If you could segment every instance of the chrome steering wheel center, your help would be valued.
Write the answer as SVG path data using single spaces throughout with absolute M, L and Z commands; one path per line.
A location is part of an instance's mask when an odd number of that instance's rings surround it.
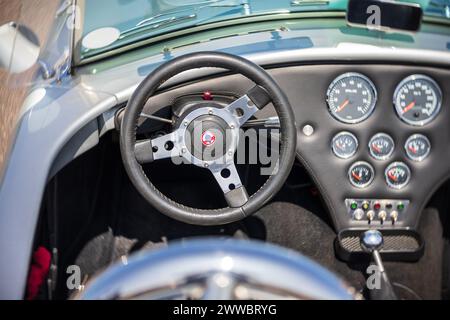
M 187 163 L 212 170 L 216 170 L 233 162 L 235 151 L 236 151 L 239 138 L 239 124 L 234 116 L 226 109 L 212 108 L 203 107 L 195 110 L 189 113 L 182 121 L 179 128 L 173 132 L 178 143 L 175 143 L 174 151 L 172 157 L 177 156 L 181 156 Z
M 186 115 L 179 125 L 178 129 L 167 135 L 151 140 L 154 151 L 154 160 L 171 158 L 173 162 L 190 164 L 209 169 L 212 173 L 225 195 L 227 200 L 231 206 L 240 206 L 248 201 L 248 196 L 243 186 L 234 162 L 234 157 L 239 141 L 239 129 L 258 109 L 249 96 L 245 95 L 224 108 L 204 107 L 196 109 Z M 238 199 L 237 201 L 229 199 Z
M 232 134 L 230 125 L 219 116 L 209 114 L 207 115 L 203 115 L 193 120 L 188 126 L 185 132 L 186 149 L 196 158 L 202 161 L 207 161 L 212 162 L 216 160 L 220 161 L 227 153 L 234 154 L 234 150 L 229 147 L 232 145 L 237 145 L 231 141 L 237 137 Z M 215 112 L 211 108 L 211 113 Z

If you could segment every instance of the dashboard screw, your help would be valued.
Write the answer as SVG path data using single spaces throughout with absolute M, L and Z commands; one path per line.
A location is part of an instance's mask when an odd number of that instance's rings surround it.
M 314 128 L 310 125 L 305 125 L 302 130 L 305 136 L 311 136 L 314 132 Z

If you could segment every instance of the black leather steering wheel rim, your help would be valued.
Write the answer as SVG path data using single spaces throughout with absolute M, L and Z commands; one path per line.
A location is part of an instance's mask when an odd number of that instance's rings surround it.
M 297 131 L 293 113 L 287 97 L 271 76 L 261 67 L 243 58 L 229 54 L 214 52 L 199 52 L 181 56 L 161 65 L 145 78 L 137 88 L 129 100 L 122 120 L 120 142 L 120 149 L 125 169 L 133 184 L 143 197 L 159 211 L 174 219 L 190 224 L 203 225 L 221 225 L 240 220 L 254 213 L 267 202 L 281 189 L 291 170 L 295 157 Z M 177 74 L 192 69 L 205 67 L 226 69 L 234 73 L 241 74 L 253 81 L 257 85 L 265 89 L 278 115 L 280 123 L 280 142 L 279 165 L 277 173 L 270 176 L 264 185 L 255 193 L 249 197 L 248 202 L 239 207 L 233 208 L 229 207 L 218 209 L 197 209 L 182 205 L 164 195 L 153 185 L 144 172 L 142 167 L 136 158 L 135 151 L 137 120 L 148 98 L 155 94 L 156 90 L 165 82 Z

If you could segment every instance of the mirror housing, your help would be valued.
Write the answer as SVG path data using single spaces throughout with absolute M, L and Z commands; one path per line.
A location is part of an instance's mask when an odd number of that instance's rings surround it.
M 371 30 L 375 30 L 388 32 L 393 31 L 417 32 L 420 28 L 423 12 L 419 4 L 396 2 L 388 0 L 349 0 L 348 5 L 346 18 L 349 25 L 366 28 Z
M 40 52 L 40 46 L 39 41 L 35 33 L 30 29 L 22 25 L 18 25 L 16 22 L 10 22 L 0 26 L 0 68 L 7 70 L 10 73 L 14 74 L 23 72 L 31 68 L 38 60 Z

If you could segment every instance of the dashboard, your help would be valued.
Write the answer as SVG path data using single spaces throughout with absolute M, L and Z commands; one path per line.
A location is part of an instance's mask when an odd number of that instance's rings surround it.
M 374 226 L 381 229 L 416 229 L 423 209 L 435 190 L 450 176 L 450 113 L 448 109 L 450 90 L 446 80 L 450 77 L 450 70 L 426 66 L 362 64 L 335 64 L 295 65 L 273 68 L 269 71 L 287 95 L 295 114 L 298 135 L 297 157 L 314 180 L 330 212 L 337 231 Z M 234 75 L 226 75 L 220 77 L 197 81 L 171 90 L 152 98 L 147 106 L 168 106 L 177 96 L 205 90 L 218 93 L 225 90 L 234 96 L 241 96 L 251 85 L 246 78 Z M 269 107 L 256 114 L 258 118 L 274 116 L 274 110 Z M 156 110 L 144 110 L 151 113 Z
M 375 65 L 331 65 L 311 67 L 307 74 L 314 86 L 302 81 L 300 85 L 309 95 L 290 97 L 295 110 L 298 128 L 298 155 L 313 177 L 329 207 L 338 230 L 375 225 L 379 228 L 416 228 L 420 218 L 420 214 L 432 194 L 449 175 L 449 132 L 448 89 L 446 81 L 450 75 L 447 70 L 424 67 L 373 64 Z M 320 76 L 312 71 L 327 70 Z
M 419 133 L 412 133 L 403 143 L 384 132 L 375 133 L 369 140 L 367 146 L 361 145 L 356 135 L 349 131 L 341 131 L 332 138 L 331 147 L 335 156 L 341 159 L 350 159 L 355 156 L 359 147 L 366 147 L 372 161 L 381 161 L 390 162 L 382 173 L 386 184 L 390 188 L 398 190 L 404 189 L 410 181 L 412 172 L 408 164 L 404 160 L 391 162 L 395 148 L 403 148 L 405 157 L 412 162 L 423 162 L 430 155 L 432 148 L 431 143 L 426 135 Z M 353 124 L 360 123 L 369 118 L 376 108 L 378 95 L 376 87 L 370 79 L 361 73 L 349 72 L 338 76 L 330 85 L 327 91 L 327 102 L 331 115 L 337 120 L 346 124 Z M 419 74 L 414 74 L 406 77 L 396 87 L 393 94 L 393 104 L 395 112 L 400 120 L 411 126 L 422 127 L 431 122 L 438 116 L 442 103 L 442 91 L 436 81 L 427 75 Z M 400 200 L 396 199 L 345 199 L 348 212 L 355 221 L 377 222 L 382 226 L 389 223 L 394 225 L 402 218 L 402 214 L 408 209 L 409 199 Z M 375 175 L 374 167 L 368 161 L 356 161 L 348 168 L 348 180 L 354 188 L 367 188 L 373 183 Z

